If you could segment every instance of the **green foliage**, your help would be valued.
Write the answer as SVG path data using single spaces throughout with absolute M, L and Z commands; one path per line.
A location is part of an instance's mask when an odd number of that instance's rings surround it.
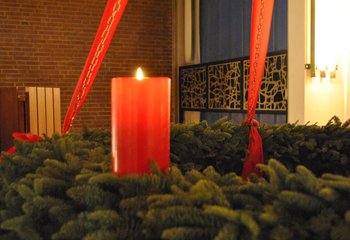
M 325 126 L 309 125 L 286 124 L 282 125 L 262 125 L 259 130 L 262 136 L 265 158 L 268 159 L 274 158 L 279 160 L 290 170 L 295 170 L 296 166 L 302 164 L 312 171 L 317 177 L 326 172 L 350 176 L 350 121 L 346 121 L 343 125 L 337 117 L 333 117 Z M 194 168 L 202 170 L 209 166 L 214 166 L 220 173 L 235 172 L 240 174 L 247 150 L 249 129 L 245 124 L 241 125 L 235 123 L 224 118 L 219 120 L 210 127 L 205 121 L 198 124 L 173 124 L 171 130 L 171 158 L 173 163 L 177 164 L 183 170 L 188 170 Z
M 1 238 L 8 239 L 50 239 L 53 234 L 60 229 L 62 225 L 69 221 L 84 209 L 109 207 L 113 205 L 111 198 L 116 199 L 115 194 L 98 189 L 94 186 L 79 185 L 79 183 L 86 183 L 77 178 L 83 173 L 95 171 L 95 174 L 100 174 L 109 169 L 104 166 L 109 165 L 108 155 L 111 147 L 98 143 L 92 136 L 98 136 L 100 141 L 101 134 L 109 139 L 108 131 L 104 134 L 96 130 L 96 134 L 87 131 L 83 134 L 72 133 L 63 137 L 56 135 L 33 144 L 26 142 L 16 142 L 17 152 L 10 156 L 6 156 L 0 164 L 0 220 L 1 224 L 0 233 Z M 101 201 L 101 196 L 106 198 Z M 87 190 L 92 191 L 87 194 Z
M 283 160 L 269 160 L 267 164 L 259 166 L 266 179 L 252 178 L 251 182 L 244 182 L 239 175 L 246 152 L 248 136 L 248 128 L 223 119 L 209 127 L 205 122 L 198 124 L 177 124 L 172 126 L 171 149 L 173 165 L 163 174 L 153 163 L 153 174 L 118 177 L 110 172 L 110 137 L 108 132 L 84 129 L 83 133 L 73 133 L 62 136 L 56 135 L 33 144 L 17 142 L 18 151 L 10 157 L 3 153 L 4 158 L 0 163 L 0 239 L 52 239 L 61 240 L 86 239 L 199 239 L 282 240 L 303 239 L 307 240 L 350 239 L 350 182 L 346 163 L 349 153 L 349 122 L 342 124 L 336 117 L 325 126 L 288 124 L 281 126 L 263 126 L 260 130 L 263 137 L 266 156 Z
M 182 170 L 189 170 L 193 168 L 202 170 L 211 165 L 215 166 L 221 173 L 234 171 L 236 172 L 240 172 L 242 167 L 242 163 L 245 156 L 248 142 L 248 136 L 249 134 L 247 125 L 240 126 L 233 122 L 223 118 L 210 126 L 204 121 L 198 124 L 173 124 L 171 127 L 171 159 L 173 163 L 178 165 Z

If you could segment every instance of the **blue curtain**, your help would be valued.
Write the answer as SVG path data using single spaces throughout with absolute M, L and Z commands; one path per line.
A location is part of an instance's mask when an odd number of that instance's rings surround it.
M 250 23 L 252 0 L 200 0 L 200 23 L 201 55 L 201 63 L 205 63 L 219 61 L 247 56 L 249 56 L 250 32 Z M 272 22 L 269 46 L 269 52 L 283 50 L 287 50 L 287 0 L 275 0 L 274 10 Z M 227 113 L 203 112 L 200 119 L 204 119 L 211 123 L 224 116 L 228 116 L 229 118 L 238 122 L 242 121 L 246 114 L 239 113 Z M 270 114 L 257 114 L 257 119 L 265 123 L 284 123 L 287 116 Z
M 240 57 L 247 55 L 249 52 L 249 32 L 244 30 L 250 28 L 245 17 L 247 14 L 245 8 L 250 1 L 242 0 L 200 0 L 200 16 L 201 50 L 201 63 L 218 61 Z

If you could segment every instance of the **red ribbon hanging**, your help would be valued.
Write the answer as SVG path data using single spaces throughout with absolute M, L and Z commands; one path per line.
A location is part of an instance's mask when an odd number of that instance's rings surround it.
M 66 114 L 63 126 L 63 134 L 67 133 L 70 129 L 74 120 L 81 109 L 85 100 L 94 81 L 98 72 L 113 36 L 116 29 L 119 23 L 128 1 L 129 0 L 108 0 L 96 35 L 92 46 L 84 67 L 81 74 L 72 97 L 69 107 Z
M 252 8 L 251 25 L 250 57 L 250 65 L 248 95 L 248 107 L 247 118 L 243 121 L 248 122 L 250 129 L 248 150 L 248 154 L 243 166 L 242 177 L 247 180 L 250 173 L 254 173 L 259 176 L 263 176 L 256 165 L 260 163 L 264 163 L 264 158 L 262 140 L 258 131 L 259 123 L 254 119 L 261 81 L 264 71 L 265 62 L 268 46 L 273 9 L 274 4 L 274 0 L 253 0 Z

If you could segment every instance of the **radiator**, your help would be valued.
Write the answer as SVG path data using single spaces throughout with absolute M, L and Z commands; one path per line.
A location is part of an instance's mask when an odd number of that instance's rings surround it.
M 31 87 L 26 87 L 26 92 L 28 95 L 28 99 L 29 131 L 27 131 L 31 133 L 40 135 L 45 134 L 50 137 L 51 137 L 53 133 L 61 134 L 61 118 L 60 95 L 60 88 Z

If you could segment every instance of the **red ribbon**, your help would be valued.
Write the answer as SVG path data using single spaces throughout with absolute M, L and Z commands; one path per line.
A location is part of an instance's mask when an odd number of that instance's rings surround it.
M 252 8 L 251 25 L 250 57 L 250 65 L 248 95 L 248 107 L 247 118 L 243 121 L 248 122 L 250 129 L 248 151 L 247 157 L 244 163 L 242 174 L 242 177 L 246 180 L 248 179 L 250 174 L 254 173 L 259 176 L 263 175 L 256 166 L 258 163 L 264 163 L 264 158 L 262 140 L 258 131 L 259 123 L 254 119 L 261 81 L 264 71 L 265 62 L 268 46 L 273 9 L 274 0 L 253 0 Z
M 128 1 L 129 0 L 108 0 L 96 35 L 92 46 L 84 67 L 81 74 L 72 97 L 69 107 L 66 114 L 63 126 L 63 134 L 67 133 L 70 129 L 74 120 L 82 107 L 92 85 L 95 79 L 116 29 L 119 23 Z
M 42 139 L 43 138 L 35 134 L 25 133 L 13 133 L 12 136 L 15 139 L 21 141 L 27 141 L 31 143 L 34 143 Z M 16 151 L 16 147 L 14 146 L 12 147 L 6 151 L 7 156 L 8 155 L 12 155 Z M 2 160 L 2 158 L 0 155 L 0 160 Z
M 260 135 L 258 131 L 258 127 L 259 123 L 254 119 L 252 121 L 253 123 L 250 127 L 249 141 L 248 150 L 248 154 L 244 163 L 242 174 L 243 179 L 248 180 L 250 174 L 253 173 L 257 175 L 258 177 L 262 177 L 262 173 L 261 172 L 256 166 L 258 164 L 264 163 L 263 145 L 261 136 Z

